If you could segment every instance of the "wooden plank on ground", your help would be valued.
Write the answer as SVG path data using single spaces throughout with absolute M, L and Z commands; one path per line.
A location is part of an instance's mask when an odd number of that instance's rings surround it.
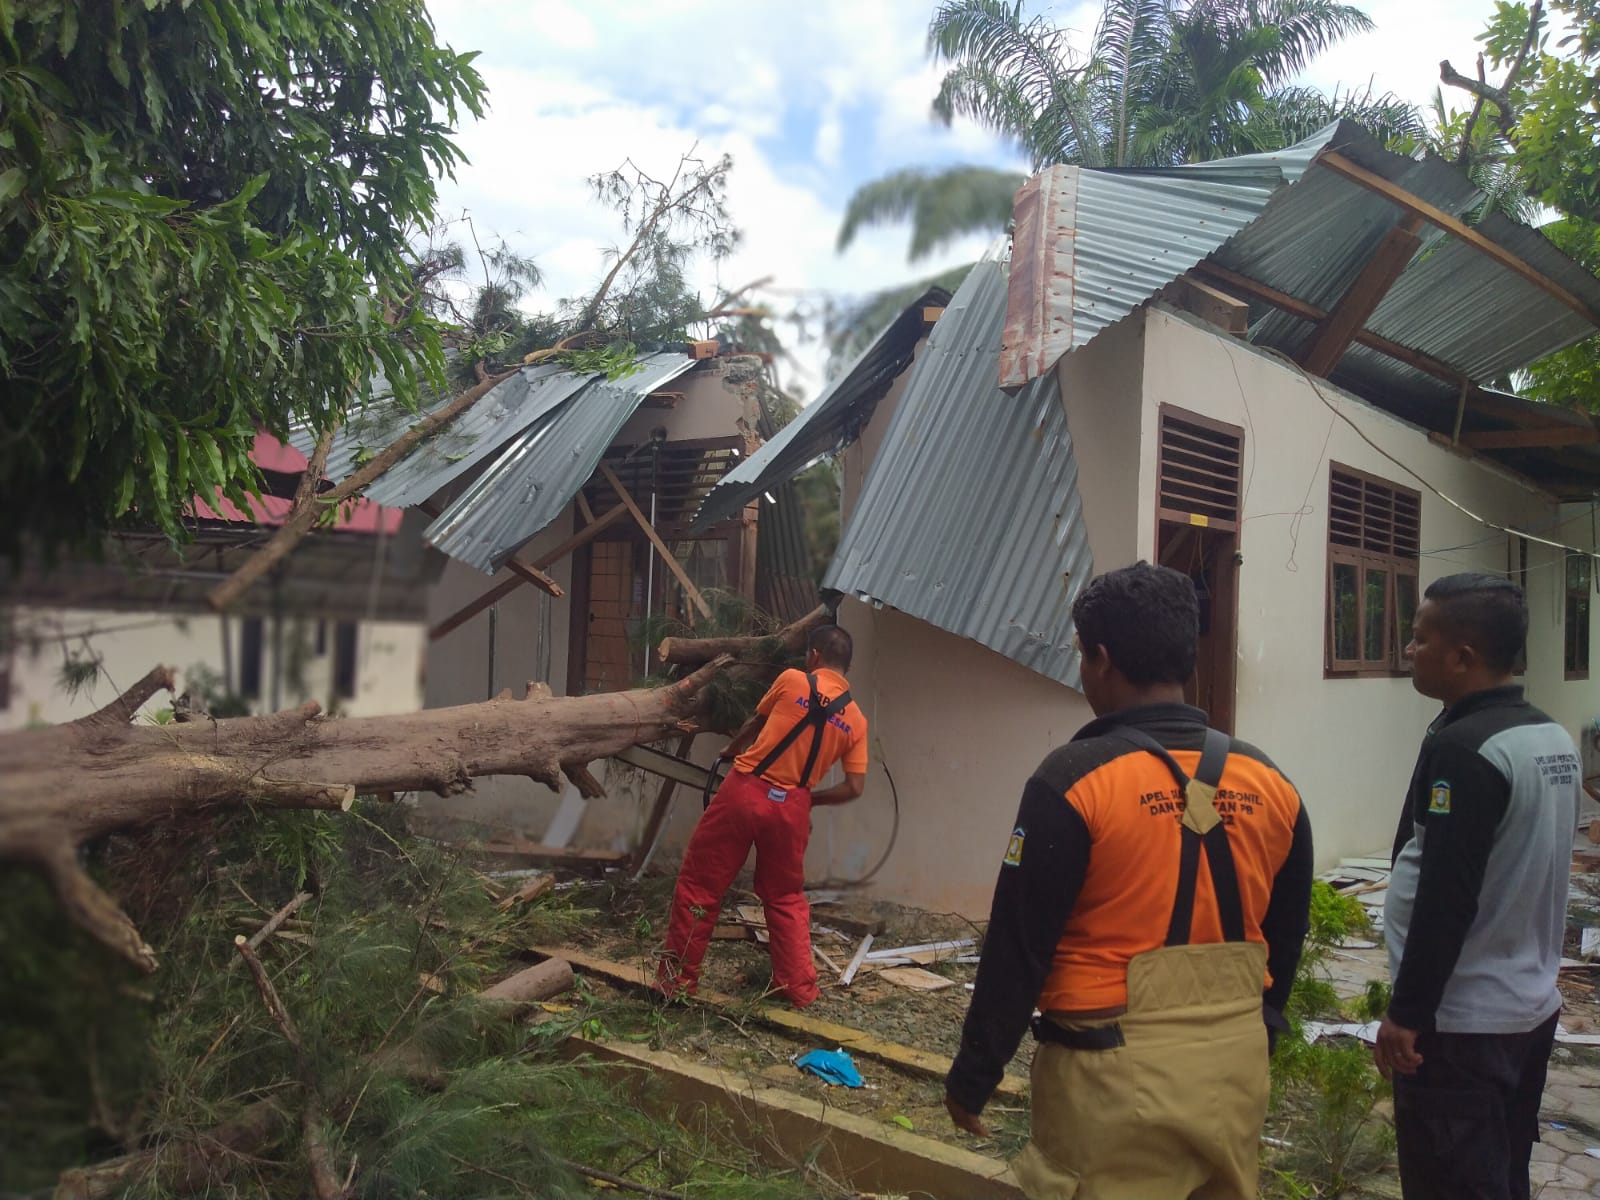
M 877 972 L 877 977 L 910 989 L 923 992 L 936 991 L 953 986 L 955 981 L 915 966 L 897 966 L 885 968 Z
M 643 1102 L 645 1082 L 664 1090 L 682 1120 L 693 1122 L 701 1111 L 723 1118 L 719 1124 L 778 1166 L 812 1161 L 825 1173 L 848 1184 L 856 1193 L 970 1198 L 974 1200 L 1021 1200 L 1022 1193 L 1007 1164 L 940 1139 L 911 1133 L 887 1123 L 839 1110 L 826 1096 L 804 1095 L 665 1052 L 614 1042 L 599 1043 L 575 1037 L 562 1043 L 562 1054 L 573 1059 L 587 1058 L 614 1069 L 623 1083 L 637 1089 Z
M 770 1005 L 757 1007 L 749 1015 L 769 1026 L 804 1035 L 827 1047 L 840 1047 L 908 1071 L 942 1080 L 948 1073 L 952 1060 L 939 1054 L 875 1038 L 864 1031 L 785 1008 Z M 655 982 L 654 972 L 638 964 L 618 963 L 569 948 L 529 947 L 529 952 L 544 957 L 565 959 L 576 969 L 619 984 L 651 990 Z M 748 1002 L 702 988 L 691 999 L 714 1007 L 747 1012 Z M 1026 1081 L 1009 1075 L 1003 1077 L 995 1093 L 1019 1098 L 1027 1093 Z

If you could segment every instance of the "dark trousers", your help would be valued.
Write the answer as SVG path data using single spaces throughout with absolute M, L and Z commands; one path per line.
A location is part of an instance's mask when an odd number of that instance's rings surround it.
M 1402 1189 L 1406 1200 L 1528 1200 L 1530 1151 L 1538 1138 L 1538 1114 L 1558 1018 L 1554 1015 L 1531 1032 L 1516 1034 L 1422 1033 L 1416 1046 L 1424 1061 L 1415 1076 L 1394 1078 L 1395 1124 Z

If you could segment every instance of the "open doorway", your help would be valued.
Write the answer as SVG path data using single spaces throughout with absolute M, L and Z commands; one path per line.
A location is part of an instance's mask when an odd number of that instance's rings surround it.
M 1159 411 L 1157 562 L 1187 574 L 1194 582 L 1200 603 L 1200 636 L 1196 670 L 1186 687 L 1186 699 L 1207 712 L 1213 727 L 1232 733 L 1235 721 L 1239 542 L 1243 430 L 1164 404 Z

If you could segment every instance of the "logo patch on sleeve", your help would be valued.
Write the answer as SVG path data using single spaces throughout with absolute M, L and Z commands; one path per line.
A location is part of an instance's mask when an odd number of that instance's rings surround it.
M 1016 866 L 1020 865 L 1025 837 L 1025 829 L 1019 825 L 1014 830 L 1009 842 L 1007 850 L 1003 858 L 1003 865 L 1010 866 Z
M 1428 810 L 1429 814 L 1449 814 L 1451 810 L 1451 788 L 1449 782 L 1442 780 L 1438 780 L 1432 785 Z

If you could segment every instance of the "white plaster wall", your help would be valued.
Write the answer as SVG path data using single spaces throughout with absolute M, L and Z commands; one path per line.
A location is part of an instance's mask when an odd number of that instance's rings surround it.
M 1319 865 L 1389 846 L 1421 735 L 1438 706 L 1415 692 L 1407 678 L 1324 678 L 1328 472 L 1330 459 L 1422 492 L 1420 585 L 1457 570 L 1507 572 L 1509 538 L 1469 518 L 1384 455 L 1393 455 L 1440 491 L 1499 524 L 1531 530 L 1552 529 L 1558 509 L 1547 496 L 1483 459 L 1470 459 L 1429 442 L 1424 433 L 1324 383 L 1320 389 L 1358 428 L 1335 415 L 1294 367 L 1176 313 L 1154 309 L 1146 321 L 1138 490 L 1137 557 L 1153 556 L 1158 403 L 1165 402 L 1245 428 L 1245 485 L 1240 580 L 1237 735 L 1263 748 L 1300 787 L 1313 821 Z M 1559 551 L 1531 545 L 1528 592 L 1532 617 L 1526 685 L 1531 699 L 1573 730 L 1595 708 L 1596 684 L 1563 683 Z
M 92 713 L 159 664 L 177 668 L 179 693 L 185 689 L 184 673 L 199 665 L 222 675 L 224 627 L 231 634 L 236 672 L 241 622 L 208 615 L 176 616 L 170 613 L 61 609 L 20 608 L 11 611 L 19 643 L 13 655 L 10 703 L 0 710 L 0 731 L 23 728 L 33 724 L 55 724 Z M 421 672 L 426 633 L 422 626 L 401 622 L 361 623 L 357 643 L 356 697 L 338 700 L 338 712 L 351 717 L 414 711 L 422 704 Z M 284 679 L 279 704 L 286 708 L 312 698 L 328 707 L 332 690 L 333 622 L 329 622 L 325 654 L 307 657 L 301 688 Z M 82 633 L 90 633 L 89 646 L 101 660 L 102 672 L 94 684 L 72 697 L 58 685 L 64 652 L 60 637 L 67 635 L 69 648 L 83 653 Z M 271 622 L 267 619 L 263 646 L 262 697 L 254 702 L 257 712 L 269 709 L 274 667 Z M 285 617 L 285 642 L 292 637 L 297 619 L 302 625 L 301 635 L 314 647 L 315 618 Z M 170 706 L 172 697 L 162 692 L 140 710 L 147 714 Z M 30 635 L 38 639 L 36 648 L 29 645 Z
M 1092 717 L 1081 695 L 969 640 L 948 633 L 892 609 L 874 610 L 849 598 L 841 603 L 840 621 L 855 639 L 855 658 L 850 675 L 851 691 L 868 719 L 870 763 L 864 795 L 852 804 L 815 810 L 807 867 L 808 883 L 833 887 L 859 879 L 882 855 L 893 831 L 894 793 L 898 793 L 901 823 L 890 854 L 865 894 L 940 912 L 955 912 L 975 919 L 987 916 L 995 880 L 1025 782 L 1042 758 Z

